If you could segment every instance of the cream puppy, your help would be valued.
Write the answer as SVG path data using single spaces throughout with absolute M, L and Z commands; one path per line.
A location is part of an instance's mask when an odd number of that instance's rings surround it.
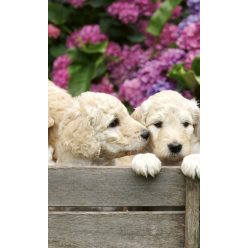
M 109 165 L 114 163 L 113 159 L 119 157 L 129 154 L 135 154 L 146 146 L 149 136 L 149 131 L 143 125 L 136 121 L 129 115 L 127 110 L 123 104 L 115 97 L 107 94 L 101 93 L 88 92 L 82 93 L 79 97 L 71 98 L 64 90 L 60 89 L 53 84 L 49 82 L 49 117 L 54 120 L 54 125 L 49 128 L 49 144 L 54 150 L 53 158 L 60 164 L 64 163 L 68 164 L 91 165 Z
M 191 178 L 200 177 L 200 163 L 199 154 L 200 144 L 199 129 L 200 111 L 195 100 L 189 100 L 183 97 L 178 93 L 174 91 L 162 91 L 150 97 L 137 108 L 131 116 L 149 129 L 151 136 L 149 142 L 146 148 L 146 151 L 151 153 L 137 155 L 133 158 L 132 165 L 132 169 L 138 174 L 146 176 L 150 175 L 153 176 L 160 172 L 161 166 L 161 161 L 166 164 L 169 164 L 183 160 L 181 167 L 183 173 Z

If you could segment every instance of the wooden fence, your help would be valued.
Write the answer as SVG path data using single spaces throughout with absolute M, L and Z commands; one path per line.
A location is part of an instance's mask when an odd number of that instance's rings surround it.
M 199 182 L 184 177 L 178 166 L 164 167 L 156 178 L 145 178 L 134 174 L 129 167 L 67 167 L 49 166 L 49 173 L 49 248 L 113 248 L 155 248 L 159 247 L 172 248 L 199 248 Z

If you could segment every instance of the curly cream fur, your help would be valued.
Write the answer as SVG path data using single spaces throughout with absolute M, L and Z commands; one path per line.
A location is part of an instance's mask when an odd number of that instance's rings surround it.
M 199 108 L 195 100 L 189 100 L 183 97 L 178 93 L 174 91 L 163 91 L 150 97 L 137 108 L 132 115 L 133 118 L 137 120 L 148 128 L 151 134 L 150 141 L 146 149 L 147 152 L 154 153 L 159 159 L 165 163 L 168 163 L 180 161 L 193 153 L 199 153 L 200 134 L 199 130 L 200 116 Z M 139 167 L 139 174 L 143 174 L 140 171 L 140 167 L 144 167 L 143 175 L 147 175 L 145 164 L 141 155 L 139 160 L 136 159 L 132 166 L 135 171 Z M 168 144 L 175 142 L 182 144 L 182 149 L 179 154 L 174 154 L 169 151 Z M 162 127 L 158 128 L 154 125 L 158 122 L 162 122 Z M 191 160 L 191 164 L 195 164 L 194 170 L 195 169 L 199 171 L 198 165 Z M 182 163 L 187 167 L 189 158 Z M 184 128 L 183 122 L 188 122 L 189 126 Z M 159 168 L 159 163 L 153 164 Z M 199 160 L 194 157 L 194 161 L 199 161 Z M 191 171 L 189 176 L 194 175 Z M 183 171 L 190 171 L 188 169 Z
M 59 89 L 54 85 L 49 82 L 49 115 L 54 121 L 54 125 L 50 127 L 49 136 L 49 141 L 55 141 L 48 144 L 54 147 L 56 156 L 58 163 L 97 164 L 109 163 L 112 159 L 129 154 L 134 154 L 141 150 L 146 145 L 147 141 L 141 137 L 141 133 L 146 130 L 143 125 L 131 118 L 123 104 L 116 98 L 110 95 L 102 93 L 85 92 L 78 97 L 72 98 L 63 90 Z M 110 123 L 117 117 L 119 121 L 119 125 L 115 127 L 109 127 Z M 56 100 L 62 98 L 62 104 Z M 50 109 L 50 105 L 55 107 Z M 57 93 L 59 96 L 55 96 Z M 51 137 L 57 137 L 54 139 Z

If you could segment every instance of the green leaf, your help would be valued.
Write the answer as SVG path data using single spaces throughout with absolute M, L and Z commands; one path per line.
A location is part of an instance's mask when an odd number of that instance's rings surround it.
M 105 41 L 100 43 L 94 44 L 82 44 L 82 47 L 81 47 L 84 52 L 89 54 L 96 53 L 104 53 L 108 45 L 108 41 Z
M 143 34 L 139 33 L 134 33 L 136 34 L 130 35 L 127 37 L 129 41 L 133 42 L 134 43 L 141 43 L 145 40 L 145 36 Z
M 198 77 L 199 75 L 200 77 L 200 59 L 201 58 L 197 57 L 193 60 L 191 68 L 192 68 L 192 69 Z
M 168 73 L 167 76 L 172 79 L 176 81 L 179 85 L 180 90 L 185 88 L 190 90 L 193 92 L 195 92 L 199 86 L 199 78 L 195 75 L 194 71 L 190 70 L 186 71 L 183 65 L 182 64 L 178 64 L 174 66 L 173 67 Z
M 173 9 L 178 5 L 180 4 L 182 0 L 167 0 L 163 2 L 160 7 L 152 16 L 148 25 L 147 32 L 148 32 L 155 36 L 159 36 L 166 22 L 168 21 L 172 14 Z
M 72 10 L 73 9 L 68 6 L 66 7 L 61 4 L 52 2 L 49 2 L 48 5 L 48 18 L 49 22 L 54 23 L 52 24 L 60 25 L 65 23 L 69 15 L 71 14 Z
M 64 44 L 60 44 L 56 46 L 53 46 L 49 49 L 52 56 L 57 57 L 65 53 L 67 49 Z
M 95 72 L 95 65 L 94 63 L 90 63 L 87 65 L 79 65 L 81 64 L 71 65 L 69 68 L 69 72 L 70 78 L 68 88 L 69 91 L 72 96 L 77 96 L 81 94 L 81 93 L 89 90 L 91 81 Z
M 107 66 L 105 62 L 105 56 L 100 56 L 100 57 L 96 59 L 95 66 L 95 73 L 93 77 L 93 79 L 104 75 L 105 74 L 107 70 Z
M 71 63 L 76 64 L 86 64 L 90 63 L 91 60 L 90 59 L 89 55 L 84 53 L 81 51 L 77 49 L 73 48 L 67 51 L 68 56 L 69 55 Z
M 112 3 L 114 1 L 112 0 L 89 0 L 91 1 L 87 1 L 85 5 L 87 5 L 87 4 L 95 8 L 100 7 L 105 7 Z

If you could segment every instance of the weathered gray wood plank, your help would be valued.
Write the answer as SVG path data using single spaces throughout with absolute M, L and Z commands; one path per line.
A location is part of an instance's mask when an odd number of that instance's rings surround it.
M 184 248 L 184 212 L 53 212 L 49 214 L 49 248 L 123 248 L 131 247 L 140 248 L 157 248 L 161 247 L 172 248 Z
M 200 185 L 199 180 L 193 180 L 187 177 L 186 182 L 186 204 L 185 211 L 186 209 L 185 218 L 185 248 L 199 248 L 200 246 Z
M 130 168 L 124 167 L 109 167 L 105 166 L 91 167 L 65 167 L 51 166 L 49 169 L 49 206 L 185 206 L 185 179 L 181 172 L 179 167 L 163 167 L 160 174 L 153 178 L 147 178 L 135 175 Z

